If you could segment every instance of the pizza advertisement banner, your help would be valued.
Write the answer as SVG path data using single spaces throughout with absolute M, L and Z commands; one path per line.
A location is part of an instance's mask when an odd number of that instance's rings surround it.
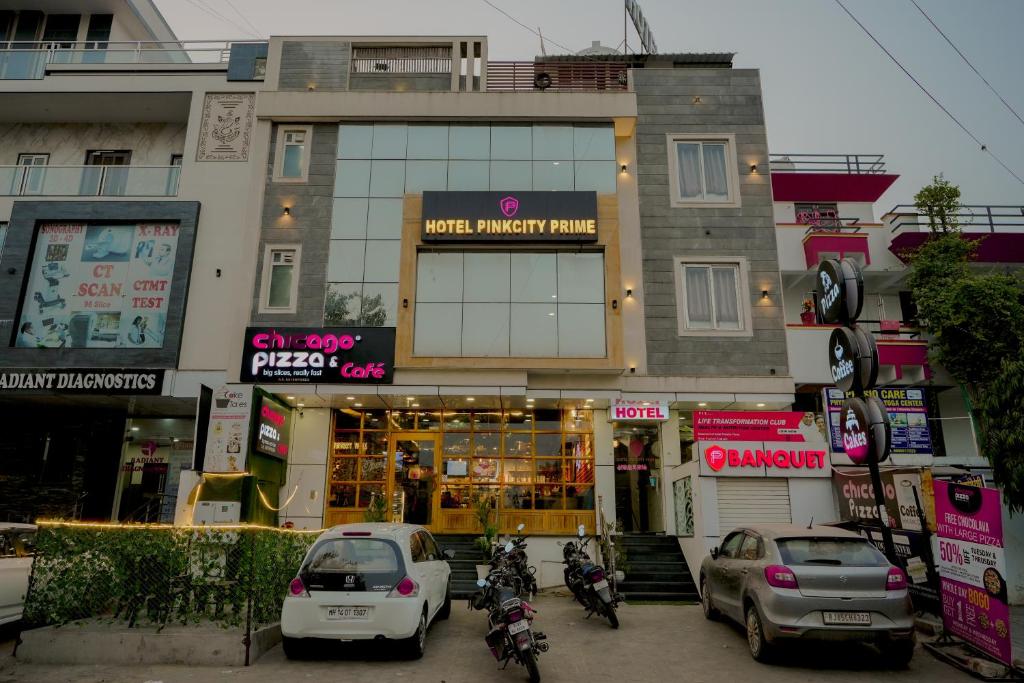
M 137 224 L 43 223 L 38 231 L 26 289 L 17 326 L 15 345 L 22 348 L 163 348 L 167 314 L 178 245 L 179 225 L 170 223 Z
M 939 547 L 938 567 L 940 576 L 943 624 L 947 632 L 966 641 L 1000 662 L 1011 665 L 1012 653 L 1002 519 L 1002 507 L 999 490 L 937 480 L 934 484 L 938 543 Z

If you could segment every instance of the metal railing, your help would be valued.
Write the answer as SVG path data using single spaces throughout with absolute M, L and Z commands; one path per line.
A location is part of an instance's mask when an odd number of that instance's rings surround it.
M 831 217 L 823 218 L 818 221 L 801 221 L 798 215 L 797 220 L 797 225 L 808 225 L 805 234 L 820 233 L 855 233 L 860 232 L 862 226 L 858 224 L 860 220 L 858 217 Z
M 189 41 L 185 42 L 137 41 L 97 41 L 43 42 L 9 41 L 0 43 L 0 79 L 14 80 L 41 79 L 49 65 L 94 65 L 99 66 L 151 64 L 158 65 L 219 64 L 228 62 L 231 45 L 237 42 L 265 42 L 261 41 Z
M 983 232 L 996 233 L 1024 233 L 1024 205 L 962 205 L 957 213 L 951 215 L 947 218 L 958 225 L 961 231 L 973 233 Z M 913 232 L 929 232 L 931 228 L 927 214 L 919 210 L 913 205 L 897 205 L 883 217 L 893 233 L 904 231 Z
M 17 165 L 13 166 L 0 166 L 0 196 L 150 196 L 167 197 L 177 196 L 181 166 L 31 166 Z
M 863 174 L 882 174 L 886 173 L 884 155 L 880 154 L 773 154 L 769 156 L 770 171 L 777 173 L 826 173 L 858 175 Z
M 500 61 L 487 63 L 486 90 L 491 91 L 572 91 L 580 92 L 625 91 L 629 89 L 628 65 L 614 62 L 589 61 L 571 62 L 529 62 Z
M 452 46 L 397 46 L 395 47 L 354 47 L 352 51 L 352 74 L 450 74 L 452 70 Z
M 880 342 L 901 340 L 906 341 L 921 341 L 921 334 L 918 321 L 908 320 L 876 320 L 858 319 L 857 325 L 876 336 L 876 341 Z M 831 328 L 839 326 L 834 324 L 825 324 L 817 321 L 803 326 L 809 328 Z M 789 325 L 798 327 L 803 324 L 792 323 Z

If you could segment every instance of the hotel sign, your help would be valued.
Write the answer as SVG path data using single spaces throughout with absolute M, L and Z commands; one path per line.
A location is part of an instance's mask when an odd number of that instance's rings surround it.
M 490 191 L 465 191 L 443 192 L 428 191 L 423 194 L 421 239 L 425 242 L 570 242 L 577 243 L 597 241 L 597 210 L 596 191 L 528 191 L 512 192 Z

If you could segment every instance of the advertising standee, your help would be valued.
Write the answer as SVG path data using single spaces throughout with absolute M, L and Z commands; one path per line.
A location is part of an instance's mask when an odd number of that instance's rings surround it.
M 203 470 L 206 472 L 221 473 L 246 472 L 253 396 L 253 386 L 230 384 L 223 385 L 214 391 L 209 420 L 206 450 Z

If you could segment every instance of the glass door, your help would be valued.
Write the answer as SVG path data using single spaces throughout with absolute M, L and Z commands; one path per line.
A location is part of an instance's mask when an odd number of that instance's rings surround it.
M 392 521 L 429 526 L 433 522 L 437 476 L 437 435 L 418 432 L 392 433 L 390 443 L 390 450 L 394 485 L 392 490 L 391 513 Z

